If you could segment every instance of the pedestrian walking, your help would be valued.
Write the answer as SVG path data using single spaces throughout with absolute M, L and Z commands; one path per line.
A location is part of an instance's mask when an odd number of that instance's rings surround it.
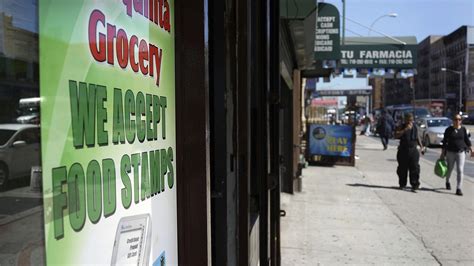
M 393 133 L 394 126 L 394 122 L 391 116 L 384 110 L 382 110 L 382 112 L 381 116 L 378 120 L 377 128 L 377 132 L 379 133 L 383 147 L 384 150 L 386 150 L 388 146 L 389 140 Z
M 366 136 L 370 136 L 371 135 L 371 131 L 373 119 L 371 114 L 369 113 L 367 113 L 364 120 L 365 124 L 365 134 Z
M 446 158 L 448 166 L 448 170 L 446 178 L 446 189 L 450 190 L 451 186 L 449 180 L 456 163 L 457 179 L 456 195 L 463 196 L 462 190 L 463 174 L 466 152 L 470 152 L 473 157 L 471 143 L 467 129 L 461 125 L 462 121 L 461 115 L 457 114 L 453 116 L 453 125 L 447 128 L 444 133 L 442 154 L 441 152 L 441 159 Z
M 371 119 L 369 115 L 367 113 L 363 118 L 363 128 L 360 134 L 360 135 L 364 135 L 369 136 L 370 134 L 371 123 Z
M 422 154 L 424 154 L 424 148 L 418 136 L 418 130 L 414 122 L 414 118 L 411 113 L 407 113 L 404 120 L 404 124 L 397 128 L 395 132 L 395 138 L 400 138 L 400 143 L 398 147 L 397 158 L 398 165 L 397 170 L 397 174 L 399 178 L 399 187 L 402 189 L 406 187 L 407 183 L 407 177 L 409 172 L 410 183 L 413 191 L 417 190 L 420 186 L 419 177 L 420 173 L 419 158 L 419 153 L 417 149 L 418 144 L 421 148 Z

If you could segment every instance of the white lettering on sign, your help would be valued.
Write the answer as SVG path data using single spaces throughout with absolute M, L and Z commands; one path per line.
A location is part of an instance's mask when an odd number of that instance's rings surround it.
M 339 33 L 339 29 L 316 29 L 316 34 L 337 34 Z
M 316 39 L 319 40 L 329 40 L 329 38 L 330 40 L 329 35 L 316 35 Z
M 314 51 L 319 52 L 329 52 L 333 51 L 333 47 L 331 46 L 315 46 Z
M 413 56 L 410 50 L 406 50 L 388 51 L 387 50 L 383 51 L 384 50 L 378 51 L 367 51 L 363 50 L 359 52 L 359 57 L 365 59 L 408 59 L 413 58 Z
M 342 58 L 345 58 L 343 59 L 347 58 L 352 59 L 354 56 L 354 51 L 341 51 Z
M 334 16 L 322 16 L 317 18 L 317 22 L 334 22 L 336 21 L 336 17 Z
M 332 45 L 333 43 L 333 41 L 331 40 L 325 40 L 323 41 L 316 41 L 316 45 Z
M 337 22 L 338 17 L 334 16 L 318 16 L 317 19 L 315 35 L 314 50 L 316 52 L 334 52 L 333 46 L 335 41 L 330 39 L 333 38 L 333 35 L 339 35 L 340 31 L 338 26 L 337 28 L 335 24 Z
M 321 23 L 320 26 L 322 28 L 332 28 L 333 27 L 333 23 Z

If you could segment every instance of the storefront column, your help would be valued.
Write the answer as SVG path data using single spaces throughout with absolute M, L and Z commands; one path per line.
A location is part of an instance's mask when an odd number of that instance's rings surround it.
M 209 131 L 208 104 L 209 91 L 205 79 L 206 75 L 205 28 L 205 1 L 177 1 L 175 10 L 176 28 L 176 73 L 177 153 L 177 172 L 180 178 L 177 183 L 178 229 L 178 255 L 180 265 L 209 265 L 211 260 L 210 213 L 209 139 L 207 133 Z

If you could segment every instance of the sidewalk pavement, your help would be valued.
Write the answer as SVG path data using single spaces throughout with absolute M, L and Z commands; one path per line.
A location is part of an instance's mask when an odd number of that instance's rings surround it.
M 44 265 L 44 242 L 43 201 L 41 192 L 37 191 L 32 191 L 29 186 L 12 189 L 8 191 L 0 193 L 0 265 Z
M 43 209 L 43 200 L 41 191 L 33 191 L 28 185 L 23 187 L 15 188 L 4 192 L 0 192 L 0 226 L 10 223 L 28 216 L 35 213 L 41 212 Z
M 286 217 L 281 217 L 281 249 L 282 265 L 340 265 L 344 264 L 361 265 L 474 265 L 474 185 L 472 180 L 465 180 L 463 187 L 464 197 L 454 195 L 455 173 L 450 180 L 454 189 L 448 192 L 445 188 L 445 180 L 435 176 L 433 172 L 434 164 L 422 158 L 420 162 L 421 170 L 421 189 L 414 193 L 410 189 L 399 190 L 396 172 L 396 147 L 392 146 L 384 152 L 378 138 L 357 136 L 356 153 L 360 158 L 356 162 L 356 167 L 339 166 L 331 167 L 309 167 L 303 170 L 303 191 L 292 195 L 282 193 L 281 208 L 286 211 Z

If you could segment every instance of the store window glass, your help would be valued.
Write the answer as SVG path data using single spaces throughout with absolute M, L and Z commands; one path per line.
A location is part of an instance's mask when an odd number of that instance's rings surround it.
M 44 264 L 44 246 L 43 203 L 41 191 L 40 129 L 39 66 L 38 27 L 38 0 L 0 0 L 0 7 L 0 265 L 39 265 Z

